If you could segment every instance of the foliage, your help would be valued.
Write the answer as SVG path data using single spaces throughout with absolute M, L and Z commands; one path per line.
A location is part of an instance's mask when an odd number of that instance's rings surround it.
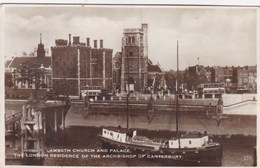
M 27 81 L 28 85 L 34 84 L 35 86 L 35 95 L 37 95 L 37 93 L 40 87 L 44 87 L 45 86 L 43 78 L 44 78 L 44 70 L 40 68 L 40 66 L 34 63 L 30 62 L 24 62 L 21 66 L 20 72 L 20 76 L 18 80 L 19 81 L 25 83 L 26 83 Z
M 158 74 L 154 75 L 149 75 L 147 78 L 147 87 L 151 87 L 154 91 L 155 92 L 160 89 L 159 87 L 161 83 L 161 80 L 162 76 Z
M 172 70 L 165 72 L 165 78 L 167 87 L 171 92 L 175 92 L 176 88 L 176 84 L 177 72 Z M 178 78 L 179 86 L 184 83 L 184 78 L 183 71 L 179 71 Z
M 175 86 L 176 88 L 175 84 L 176 86 L 176 72 L 174 71 L 169 71 L 165 72 L 165 78 L 167 87 L 171 92 L 175 91 Z
M 5 72 L 5 87 L 13 87 L 14 83 L 13 85 L 12 73 L 8 72 Z
M 194 72 L 194 73 L 190 71 L 189 72 L 186 68 L 184 75 L 184 81 L 186 84 L 186 89 L 191 90 L 195 89 L 199 84 L 208 82 L 208 80 L 206 76 L 202 74 L 199 74 Z

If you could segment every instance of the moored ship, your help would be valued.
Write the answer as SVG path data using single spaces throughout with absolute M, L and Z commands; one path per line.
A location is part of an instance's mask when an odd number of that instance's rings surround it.
M 137 135 L 137 130 L 128 130 L 128 122 L 129 110 L 128 105 L 129 97 L 130 93 L 127 94 L 127 127 L 125 130 L 120 128 L 116 129 L 107 128 L 103 128 L 101 135 L 98 135 L 98 137 L 102 142 L 104 148 L 108 148 L 112 149 L 116 148 L 125 149 L 130 149 L 134 153 L 136 152 L 141 155 L 145 158 L 150 158 L 154 160 L 158 160 L 165 163 L 169 165 L 191 165 L 189 166 L 197 165 L 214 166 L 218 166 L 222 165 L 222 152 L 223 150 L 221 144 L 212 141 L 209 137 L 206 131 L 204 134 L 197 132 L 190 132 L 184 133 L 179 131 L 179 103 L 178 99 L 179 95 L 178 74 L 179 69 L 178 66 L 178 41 L 177 43 L 177 74 L 175 104 L 176 102 L 176 134 L 170 138 L 166 139 L 159 139 L 156 137 L 159 140 L 153 140 L 146 137 Z M 128 74 L 129 77 L 129 71 Z

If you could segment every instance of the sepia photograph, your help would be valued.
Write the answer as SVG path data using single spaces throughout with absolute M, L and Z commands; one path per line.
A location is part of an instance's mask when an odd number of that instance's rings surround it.
M 4 99 L 3 125 L 4 137 L 4 166 L 16 167 L 25 166 L 73 166 L 124 167 L 133 166 L 144 167 L 186 166 L 191 167 L 195 166 L 250 167 L 257 166 L 257 67 L 257 35 L 259 10 L 256 6 L 150 5 L 136 5 L 44 4 L 2 4 L 3 41 Z

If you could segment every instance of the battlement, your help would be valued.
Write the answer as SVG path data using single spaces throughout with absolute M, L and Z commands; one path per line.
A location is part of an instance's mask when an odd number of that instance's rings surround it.
M 113 49 L 107 48 L 93 48 L 89 46 L 87 46 L 84 44 L 78 44 L 74 45 L 70 45 L 72 46 L 64 45 L 60 45 L 51 47 L 51 50 L 55 49 L 59 49 L 72 48 L 79 48 L 79 49 L 83 48 L 95 50 L 109 51 L 113 51 Z
M 125 34 L 126 33 L 143 33 L 143 29 L 139 28 L 126 28 L 128 29 L 124 29 L 123 33 Z

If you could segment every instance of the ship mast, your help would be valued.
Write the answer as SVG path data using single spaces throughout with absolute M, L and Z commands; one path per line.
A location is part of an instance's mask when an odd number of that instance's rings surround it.
M 127 89 L 128 87 L 127 92 L 127 131 L 129 128 L 129 98 L 130 92 L 129 77 L 129 57 L 127 54 Z
M 176 134 L 178 139 L 179 149 L 180 147 L 180 142 L 179 127 L 179 99 L 178 101 L 179 97 L 179 55 L 178 51 L 179 53 L 178 49 L 179 51 L 178 44 L 178 39 L 177 41 L 177 68 L 176 83 L 176 96 L 175 94 L 176 100 Z

